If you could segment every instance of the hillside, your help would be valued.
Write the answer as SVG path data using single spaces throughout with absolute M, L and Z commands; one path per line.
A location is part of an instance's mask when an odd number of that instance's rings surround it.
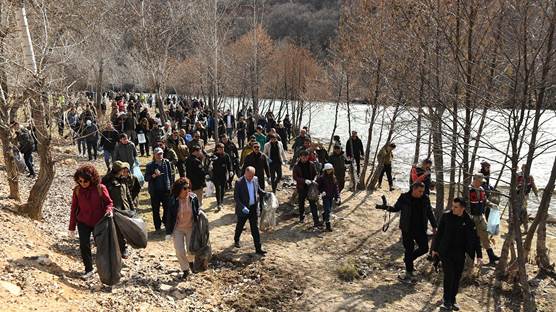
M 14 204 L 6 199 L 6 183 L 0 183 L 0 297 L 3 311 L 244 311 L 435 311 L 440 301 L 442 290 L 440 273 L 434 273 L 431 264 L 423 258 L 417 262 L 416 267 L 420 281 L 414 285 L 403 284 L 396 278 L 403 268 L 403 249 L 400 242 L 396 216 L 392 215 L 392 224 L 386 232 L 382 232 L 383 212 L 374 209 L 374 203 L 379 201 L 381 191 L 374 194 L 343 192 L 343 204 L 334 211 L 334 232 L 329 233 L 313 230 L 309 223 L 299 224 L 294 208 L 288 204 L 293 189 L 285 187 L 279 194 L 278 227 L 262 234 L 264 248 L 270 253 L 264 258 L 254 256 L 251 237 L 246 230 L 242 237 L 242 249 L 232 249 L 235 220 L 231 192 L 226 195 L 225 208 L 216 213 L 214 198 L 210 198 L 203 203 L 210 220 L 213 257 L 208 271 L 194 275 L 187 281 L 178 280 L 178 263 L 171 243 L 165 241 L 163 236 L 154 234 L 146 190 L 142 191 L 140 212 L 150 226 L 149 246 L 144 250 L 134 250 L 124 264 L 122 283 L 110 289 L 102 287 L 96 275 L 89 283 L 79 279 L 82 268 L 77 241 L 66 237 L 70 196 L 73 185 L 71 175 L 77 163 L 84 160 L 62 152 L 69 148 L 56 148 L 55 158 L 61 161 L 56 165 L 57 173 L 45 210 L 45 219 L 40 222 L 34 222 L 10 212 Z M 458 298 L 464 311 L 513 311 L 517 305 L 517 297 L 509 291 L 510 285 L 502 284 L 500 291 L 493 286 L 493 267 L 483 266 L 476 278 L 468 279 Z M 532 279 L 539 311 L 553 311 L 553 303 L 556 296 L 556 282 L 552 279 Z M 556 228 L 549 226 L 550 245 L 554 251 Z M 391 202 L 400 194 L 396 191 L 388 196 Z M 5 172 L 0 170 L 0 180 L 6 180 Z M 535 274 L 534 265 L 529 265 L 528 272 Z M 104 170 L 102 163 L 98 161 L 97 168 Z M 144 165 L 148 159 L 142 157 L 141 161 Z M 27 186 L 29 181 L 23 179 L 23 185 Z M 286 176 L 290 176 L 289 170 L 285 167 Z M 346 283 L 351 276 L 354 280 Z

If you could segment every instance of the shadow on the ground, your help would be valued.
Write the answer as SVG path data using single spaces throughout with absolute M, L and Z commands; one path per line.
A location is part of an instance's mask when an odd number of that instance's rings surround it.
M 407 295 L 418 292 L 413 284 L 405 284 L 401 282 L 398 282 L 394 284 L 382 284 L 372 289 L 363 289 L 356 293 L 351 295 L 339 306 L 338 311 L 350 311 L 357 310 L 358 306 L 360 306 L 362 302 L 372 301 L 374 305 L 374 310 L 390 307 L 391 309 L 391 305 L 401 300 Z M 410 311 L 410 307 L 405 311 Z

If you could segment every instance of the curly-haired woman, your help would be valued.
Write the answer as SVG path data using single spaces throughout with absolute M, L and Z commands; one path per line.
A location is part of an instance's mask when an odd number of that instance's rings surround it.
M 198 221 L 200 211 L 200 205 L 195 193 L 191 192 L 191 183 L 189 179 L 185 178 L 181 178 L 174 183 L 172 191 L 173 195 L 169 208 L 168 217 L 166 227 L 166 239 L 168 240 L 173 237 L 174 246 L 183 274 L 184 279 L 188 276 L 193 267 L 194 256 L 188 253 L 190 241 L 194 223 Z
M 100 178 L 96 169 L 93 165 L 87 164 L 78 168 L 74 175 L 74 180 L 77 184 L 74 190 L 72 200 L 69 229 L 69 236 L 74 238 L 76 225 L 79 233 L 80 249 L 81 254 L 85 268 L 85 273 L 82 277 L 84 280 L 90 278 L 94 274 L 90 242 L 90 238 L 96 224 L 106 215 L 112 215 L 113 203 L 105 186 L 100 183 Z

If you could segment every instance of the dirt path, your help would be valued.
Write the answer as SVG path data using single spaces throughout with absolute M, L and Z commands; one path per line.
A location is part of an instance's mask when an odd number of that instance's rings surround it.
M 442 294 L 441 274 L 433 272 L 431 265 L 423 258 L 417 262 L 416 269 L 421 280 L 412 286 L 400 283 L 397 278 L 403 267 L 403 249 L 400 243 L 397 215 L 392 214 L 392 224 L 386 232 L 382 231 L 384 214 L 373 207 L 383 193 L 343 192 L 343 204 L 334 210 L 332 233 L 313 230 L 309 220 L 304 224 L 298 224 L 297 209 L 288 204 L 293 189 L 285 188 L 279 192 L 278 225 L 272 232 L 262 232 L 263 247 L 269 252 L 266 257 L 255 256 L 248 225 L 242 236 L 242 249 L 232 248 L 235 223 L 233 196 L 231 190 L 226 194 L 225 207 L 216 213 L 214 197 L 204 200 L 204 206 L 210 221 L 213 258 L 207 271 L 194 275 L 186 282 L 178 280 L 179 267 L 171 242 L 164 241 L 164 235 L 154 233 L 146 186 L 140 196 L 140 212 L 149 225 L 149 246 L 144 250 L 134 250 L 125 265 L 121 284 L 110 289 L 103 288 L 96 278 L 90 282 L 83 282 L 78 277 L 82 269 L 77 242 L 67 238 L 66 231 L 72 182 L 71 174 L 76 166 L 70 160 L 57 165 L 58 173 L 46 206 L 44 222 L 33 222 L 0 208 L 0 282 L 19 287 L 19 294 L 12 293 L 0 284 L 0 301 L 4 304 L 1 310 L 14 311 L 170 311 L 174 310 L 191 311 L 436 311 Z M 464 311 L 502 311 L 515 310 L 519 298 L 507 290 L 511 287 L 503 283 L 501 290 L 495 290 L 491 282 L 493 268 L 483 266 L 480 277 L 466 283 L 458 298 Z M 556 298 L 556 283 L 552 279 L 537 280 L 534 289 L 540 311 L 553 311 L 553 303 Z M 0 207 L 7 208 L 13 206 L 5 197 L 0 197 Z M 355 279 L 348 283 L 339 277 L 339 271 Z M 399 191 L 387 194 L 391 203 L 399 196 Z M 3 182 L 0 187 L 0 196 L 8 194 Z M 534 265 L 529 265 L 529 272 L 533 276 L 535 272 Z M 0 170 L 0 179 L 5 179 L 5 173 Z M 103 170 L 103 164 L 99 160 L 96 165 Z M 291 176 L 288 168 L 284 167 L 286 176 Z M 144 165 L 149 160 L 142 157 L 141 161 Z M 60 158 L 71 158 L 63 153 Z M 549 242 L 554 247 L 554 238 Z

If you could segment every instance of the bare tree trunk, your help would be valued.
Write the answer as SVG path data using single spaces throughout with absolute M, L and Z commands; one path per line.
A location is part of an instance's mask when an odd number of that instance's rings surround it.
M 327 151 L 330 152 L 333 143 L 333 139 L 337 128 L 338 117 L 339 107 L 341 99 L 342 87 L 343 83 L 341 83 L 339 89 L 338 96 L 335 109 L 335 115 L 334 124 L 330 140 L 329 145 Z
M 415 150 L 414 154 L 413 163 L 416 164 L 419 162 L 421 137 L 422 114 L 422 112 L 421 105 L 420 107 L 419 105 L 417 119 L 416 137 Z
M 365 180 L 369 163 L 371 146 L 373 131 L 374 124 L 376 120 L 376 116 L 378 108 L 377 104 L 380 91 L 380 80 L 381 68 L 382 60 L 379 58 L 377 66 L 375 84 L 375 89 L 373 97 L 371 104 L 372 108 L 371 119 L 369 122 L 368 131 L 368 138 L 365 150 L 365 154 L 364 159 L 363 166 L 360 177 L 359 184 L 360 189 L 365 189 Z

